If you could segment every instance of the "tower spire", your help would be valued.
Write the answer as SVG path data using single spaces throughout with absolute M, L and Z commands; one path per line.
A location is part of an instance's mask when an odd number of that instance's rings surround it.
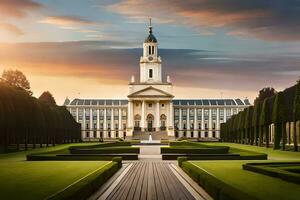
M 152 20 L 153 19 L 149 18 L 149 33 L 152 34 Z

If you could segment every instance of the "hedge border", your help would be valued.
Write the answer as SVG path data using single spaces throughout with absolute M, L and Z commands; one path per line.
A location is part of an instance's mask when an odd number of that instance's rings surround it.
M 76 149 L 83 149 L 100 148 L 108 147 L 121 146 L 131 146 L 131 143 L 129 142 L 118 141 L 116 142 L 106 142 L 93 145 L 89 145 L 75 146 L 71 146 L 70 145 L 69 150 Z
M 216 200 L 238 200 L 242 199 L 245 200 L 249 200 L 258 199 L 246 193 L 241 190 L 234 187 L 220 180 L 208 172 L 201 168 L 188 161 L 183 157 L 184 158 L 180 158 L 179 166 L 195 181 L 206 190 L 211 197 Z
M 206 147 L 202 148 L 182 148 L 179 147 L 177 148 L 173 146 L 169 146 L 171 147 L 161 147 L 161 154 L 170 153 L 185 154 L 183 153 L 194 154 L 226 154 L 228 153 L 230 148 L 228 147 L 224 147 L 204 148 Z M 188 145 L 186 146 L 188 147 Z
M 118 164 L 118 160 L 116 157 L 117 160 L 112 161 L 100 168 L 99 168 L 81 179 L 68 186 L 62 190 L 46 198 L 48 200 L 77 200 L 86 199 L 96 191 L 98 190 L 101 185 L 102 185 L 122 167 Z
M 31 154 L 27 155 L 27 161 L 103 161 L 109 161 L 113 159 L 115 157 L 119 157 L 124 160 L 138 160 L 138 154 L 81 154 L 83 155 L 75 154 Z
M 300 162 L 272 162 L 270 163 L 247 163 L 242 166 L 244 170 L 252 171 L 253 172 L 258 173 L 269 176 L 282 179 L 283 180 L 297 184 L 300 184 L 300 174 L 298 173 L 293 172 L 285 170 L 278 168 L 279 167 L 284 167 L 284 165 L 297 164 L 299 165 L 299 169 L 300 167 Z M 280 165 L 276 167 L 271 167 L 270 165 Z
M 83 148 L 85 149 L 78 148 L 74 149 L 76 148 L 69 149 L 71 154 L 110 154 L 127 153 L 134 153 L 139 154 L 140 152 L 140 148 L 138 147 L 129 147 L 125 146 L 127 147 L 121 147 L 115 148 L 117 147 L 112 147 L 94 148 Z

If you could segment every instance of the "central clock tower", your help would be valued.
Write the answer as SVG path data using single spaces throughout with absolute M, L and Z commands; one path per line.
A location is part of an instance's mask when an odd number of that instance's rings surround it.
M 152 30 L 151 19 L 150 21 L 149 29 L 149 33 L 148 35 L 144 41 L 143 46 L 143 55 L 140 59 L 140 82 L 143 83 L 162 83 L 161 61 L 161 57 L 159 56 L 158 55 L 158 45 L 157 40 L 153 34 Z

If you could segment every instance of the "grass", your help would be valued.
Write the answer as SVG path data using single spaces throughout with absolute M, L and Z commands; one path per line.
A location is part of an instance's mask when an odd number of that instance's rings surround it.
M 60 145 L 53 147 L 44 148 L 21 152 L 6 154 L 0 154 L 0 199 L 28 199 L 32 200 L 37 199 L 43 199 L 64 188 L 95 170 L 102 167 L 110 161 L 87 161 L 83 162 L 77 161 L 45 161 L 37 162 L 35 161 L 31 162 L 26 160 L 26 155 L 30 153 L 40 153 L 54 151 L 63 151 L 68 148 L 71 144 L 67 145 Z M 74 146 L 87 145 L 86 144 L 72 144 Z
M 273 150 L 272 148 L 260 147 L 248 145 L 232 143 L 213 142 L 204 142 L 203 144 L 212 146 L 217 145 L 228 146 L 232 148 L 236 148 L 241 150 L 254 151 L 256 152 L 268 154 L 269 161 L 270 160 L 276 161 L 281 160 L 291 160 L 289 161 L 296 160 L 300 160 L 300 152 L 287 151 L 277 150 Z
M 277 200 L 284 199 L 299 199 L 300 193 L 300 189 L 299 185 L 282 180 L 278 178 L 272 177 L 249 171 L 242 169 L 242 165 L 249 162 L 254 162 L 245 160 L 241 161 L 232 160 L 228 161 L 188 161 L 204 170 L 218 179 L 230 185 L 256 197 L 259 199 L 268 199 Z M 292 152 L 288 151 L 274 150 L 269 148 L 246 145 L 231 143 L 210 143 L 208 142 L 203 144 L 212 146 L 217 145 L 227 146 L 231 147 L 230 152 L 234 152 L 242 150 L 247 151 L 253 151 L 268 154 L 269 160 L 265 161 L 255 161 L 255 162 L 290 161 L 300 161 L 300 152 Z
M 248 161 L 200 161 L 189 161 L 205 170 L 220 180 L 230 185 L 256 197 L 259 199 L 273 199 L 271 200 L 279 199 L 277 200 L 286 199 L 299 199 L 300 191 L 299 185 L 292 183 L 287 182 L 280 179 L 263 175 L 245 170 L 240 167 Z

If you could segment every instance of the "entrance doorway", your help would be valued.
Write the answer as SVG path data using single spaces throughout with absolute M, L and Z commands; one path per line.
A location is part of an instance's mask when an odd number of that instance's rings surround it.
M 137 131 L 141 130 L 140 125 L 141 116 L 137 114 L 136 116 L 135 114 L 134 121 L 134 130 L 138 130 Z
M 152 114 L 148 114 L 147 117 L 146 121 L 147 119 L 147 131 L 153 131 L 153 124 L 154 116 Z
M 161 131 L 165 131 L 166 129 L 166 122 L 167 118 L 166 115 L 162 114 L 160 117 L 160 125 L 161 123 L 160 129 Z

